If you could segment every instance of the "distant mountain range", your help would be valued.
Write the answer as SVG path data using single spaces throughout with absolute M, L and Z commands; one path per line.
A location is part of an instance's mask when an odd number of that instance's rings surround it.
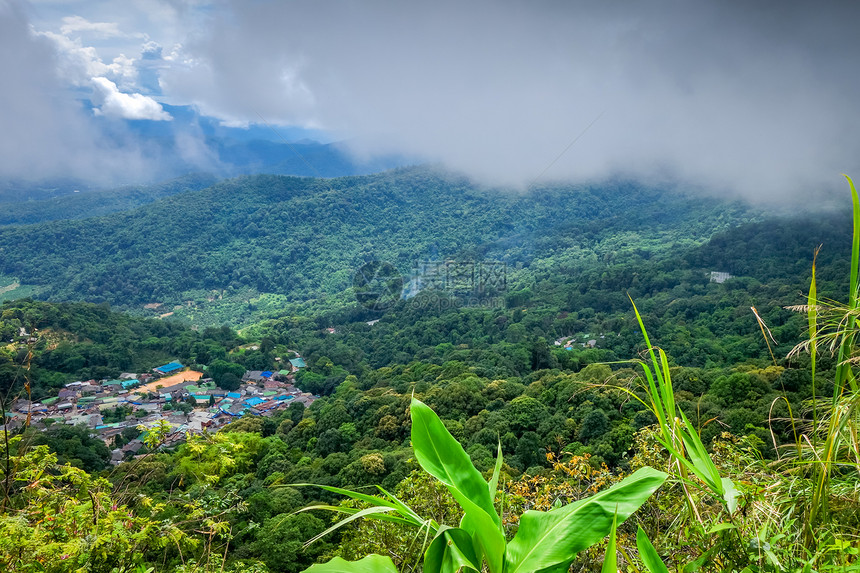
M 399 155 L 383 155 L 364 160 L 355 158 L 345 141 L 328 141 L 324 133 L 312 130 L 256 124 L 244 128 L 223 125 L 213 118 L 200 115 L 193 107 L 163 105 L 164 109 L 173 117 L 173 121 L 119 120 L 103 117 L 97 118 L 107 139 L 120 148 L 132 140 L 141 146 L 154 168 L 150 180 L 134 186 L 140 191 L 149 194 L 161 194 L 164 181 L 198 173 L 209 173 L 214 179 L 261 173 L 325 178 L 369 174 L 418 163 L 417 159 Z M 55 178 L 46 180 L 0 179 L 0 204 L 53 199 L 65 195 L 103 189 L 88 181 L 71 178 Z M 15 216 L 3 216 L 2 224 Z
M 67 193 L 48 198 L 4 203 L 0 209 L 0 225 L 17 225 L 67 219 L 78 219 L 99 216 L 130 209 L 153 202 L 159 199 L 183 192 L 203 189 L 215 184 L 219 179 L 210 174 L 193 174 L 154 185 L 127 186 L 118 188 Z

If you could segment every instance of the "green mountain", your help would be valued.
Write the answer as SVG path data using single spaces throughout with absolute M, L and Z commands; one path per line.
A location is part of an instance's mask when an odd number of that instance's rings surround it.
M 116 189 L 110 189 L 68 194 L 37 200 L 31 200 L 4 204 L 0 216 L 0 225 L 19 225 L 66 219 L 83 219 L 132 209 L 175 194 L 206 188 L 214 184 L 218 180 L 215 176 L 204 174 L 196 174 L 182 177 L 155 185 L 128 186 Z
M 579 273 L 628 260 L 647 260 L 674 249 L 697 246 L 715 232 L 757 218 L 757 214 L 738 204 L 620 182 L 594 186 L 548 186 L 527 194 L 477 187 L 465 179 L 417 167 L 368 176 L 326 180 L 262 175 L 232 179 L 202 190 L 179 193 L 138 208 L 105 216 L 0 229 L 0 274 L 47 299 L 104 302 L 130 309 L 161 302 L 158 313 L 175 312 L 199 324 L 239 323 L 316 304 L 318 309 L 354 303 L 351 287 L 355 270 L 369 260 L 387 261 L 405 276 L 419 261 L 455 259 L 461 261 L 495 260 L 506 264 L 512 284 L 545 272 Z

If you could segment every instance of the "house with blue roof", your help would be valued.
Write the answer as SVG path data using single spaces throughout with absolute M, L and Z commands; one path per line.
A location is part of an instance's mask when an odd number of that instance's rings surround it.
M 175 361 L 155 368 L 153 370 L 161 374 L 168 374 L 176 372 L 180 370 L 184 367 L 180 362 Z

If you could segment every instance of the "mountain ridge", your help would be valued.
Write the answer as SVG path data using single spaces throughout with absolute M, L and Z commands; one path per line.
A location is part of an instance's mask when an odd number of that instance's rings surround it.
M 716 231 L 757 217 L 756 213 L 738 204 L 621 182 L 592 186 L 547 186 L 525 195 L 475 187 L 463 178 L 425 168 L 402 168 L 380 174 L 332 179 L 318 179 L 269 175 L 241 176 L 201 190 L 191 190 L 108 216 L 0 228 L 0 275 L 44 288 L 42 296 L 51 300 L 90 300 L 130 308 L 160 301 L 170 307 L 196 300 L 236 296 L 247 305 L 263 293 L 288 306 L 317 300 L 346 304 L 353 272 L 367 260 L 386 260 L 405 274 L 418 262 L 429 258 L 496 259 L 512 266 L 528 266 L 535 256 L 574 246 L 610 259 L 643 248 L 661 252 L 669 245 L 698 244 Z

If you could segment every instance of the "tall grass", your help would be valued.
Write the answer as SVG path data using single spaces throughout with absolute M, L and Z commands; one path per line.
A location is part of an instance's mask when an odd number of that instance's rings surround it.
M 647 348 L 646 359 L 637 361 L 643 373 L 640 391 L 623 389 L 655 414 L 657 438 L 669 454 L 669 473 L 680 482 L 690 515 L 706 531 L 736 532 L 735 545 L 745 547 L 752 564 L 757 554 L 760 565 L 777 570 L 790 569 L 787 562 L 809 571 L 814 565 L 820 570 L 844 567 L 858 551 L 847 549 L 860 541 L 856 527 L 860 522 L 860 389 L 856 369 L 859 363 L 858 332 L 860 313 L 860 199 L 853 181 L 846 175 L 852 195 L 853 233 L 847 304 L 819 298 L 816 273 L 819 248 L 814 251 L 811 280 L 806 304 L 788 308 L 807 313 L 808 338 L 790 351 L 789 358 L 805 352 L 810 356 L 812 395 L 810 411 L 812 420 L 795 421 L 787 398 L 795 441 L 792 455 L 782 456 L 774 464 L 750 458 L 744 471 L 726 471 L 733 479 L 723 476 L 684 413 L 676 405 L 666 353 L 652 344 L 634 302 L 633 308 Z M 836 357 L 832 396 L 823 398 L 818 395 L 821 380 L 817 362 L 822 351 Z M 721 502 L 724 511 L 704 515 L 697 506 L 696 488 Z M 654 560 L 653 545 L 642 542 L 639 557 L 650 572 L 661 570 Z M 725 557 L 717 556 L 728 547 L 710 539 L 698 549 L 726 565 Z M 767 342 L 769 331 L 756 310 L 752 309 Z M 738 497 L 743 496 L 743 507 L 738 510 Z
M 838 469 L 842 474 L 847 470 L 853 472 L 855 479 L 860 469 L 860 401 L 855 366 L 860 360 L 857 355 L 857 319 L 860 312 L 860 293 L 858 289 L 858 275 L 860 271 L 860 198 L 851 177 L 845 175 L 851 191 L 853 224 L 852 247 L 848 300 L 846 304 L 818 298 L 816 279 L 816 261 L 820 247 L 814 253 L 810 286 L 806 305 L 788 308 L 805 312 L 808 317 L 809 339 L 795 347 L 788 356 L 808 352 L 811 360 L 812 388 L 812 425 L 808 434 L 802 438 L 805 455 L 795 463 L 805 464 L 804 469 L 811 474 L 812 485 L 810 500 L 804 516 L 804 542 L 811 545 L 819 541 L 817 531 L 828 523 L 834 473 Z M 819 349 L 827 350 L 837 358 L 833 392 L 829 400 L 819 401 L 816 392 L 816 368 Z
M 646 345 L 650 361 L 637 361 L 645 376 L 645 401 L 636 392 L 624 389 L 654 414 L 657 420 L 659 440 L 669 453 L 672 465 L 682 486 L 689 511 L 700 523 L 704 523 L 697 507 L 697 503 L 690 490 L 704 484 L 704 489 L 724 505 L 730 516 L 737 508 L 737 490 L 732 480 L 721 475 L 695 429 L 684 412 L 676 407 L 668 358 L 663 350 L 652 345 L 643 321 L 631 297 L 631 302 Z M 700 482 L 695 482 L 690 479 L 691 474 L 697 477 Z

